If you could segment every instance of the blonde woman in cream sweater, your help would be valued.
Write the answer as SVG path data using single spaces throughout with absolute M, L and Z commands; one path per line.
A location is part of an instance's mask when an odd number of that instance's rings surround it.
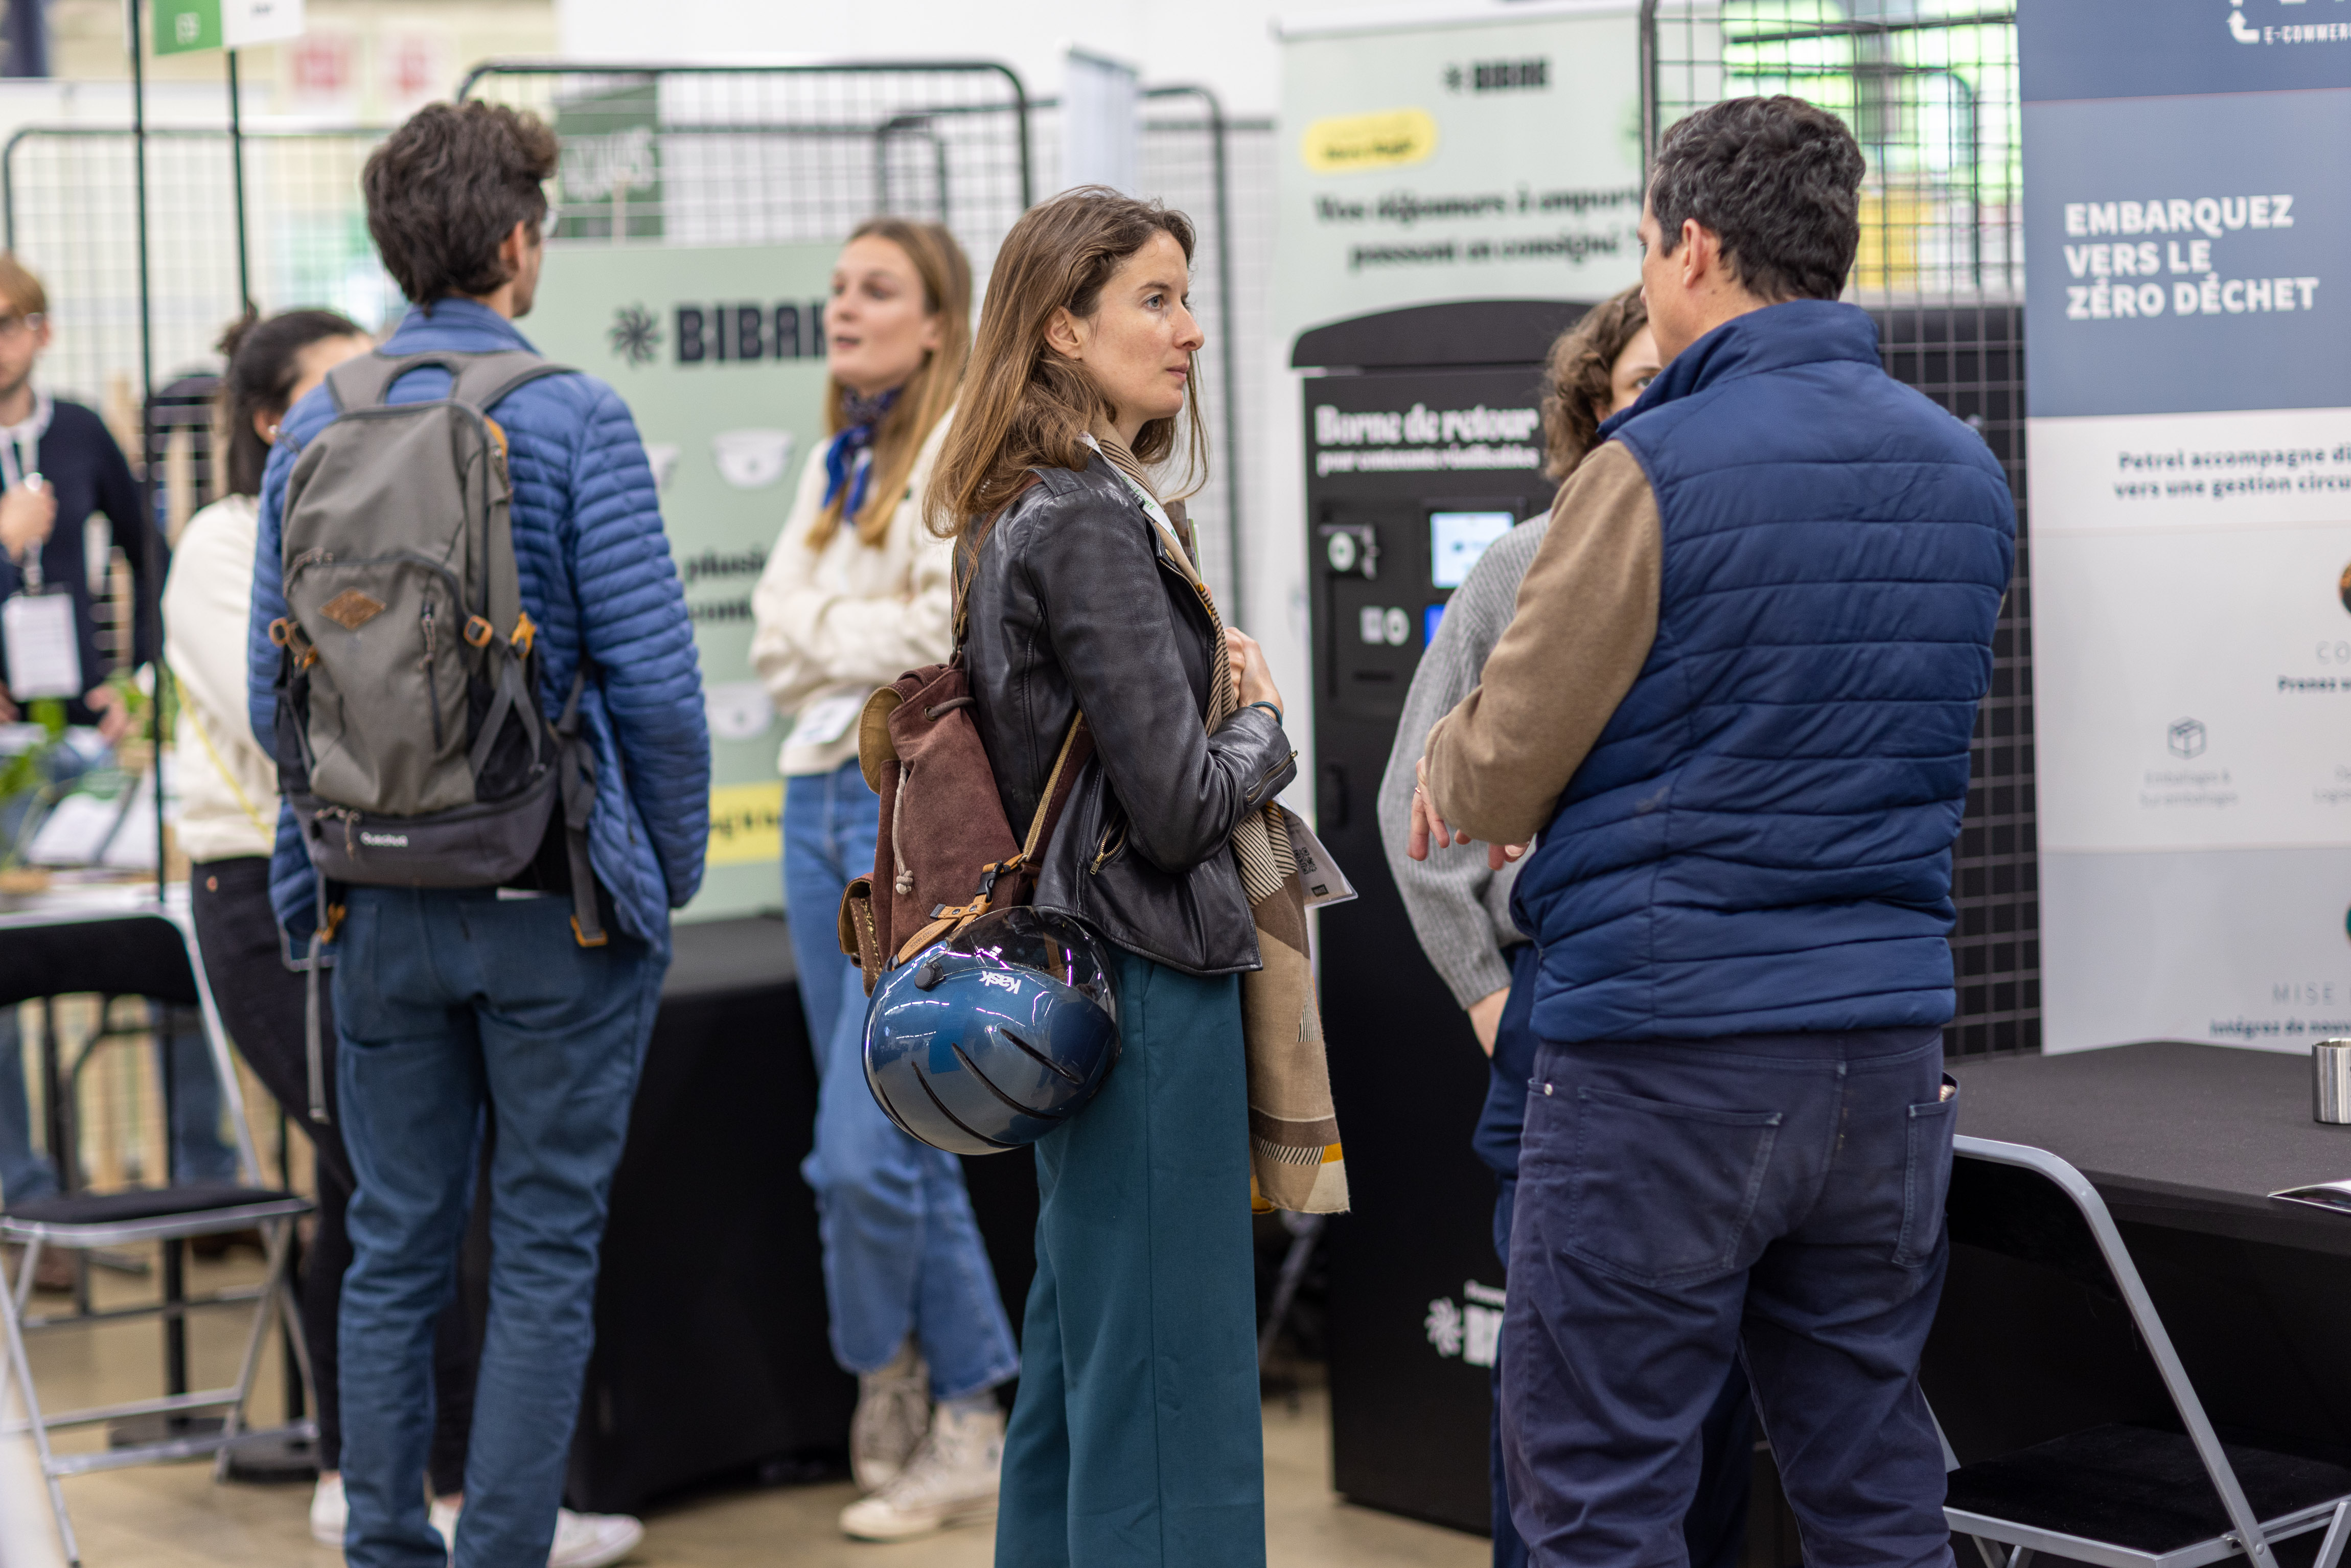
M 815 1147 L 801 1169 L 818 1199 L 833 1354 L 862 1386 L 852 1432 L 852 1471 L 867 1495 L 843 1511 L 842 1530 L 863 1540 L 901 1539 L 994 1517 L 1004 1427 L 995 1389 L 1017 1375 L 1018 1354 L 956 1159 L 902 1134 L 877 1107 L 862 1071 L 863 992 L 858 968 L 836 948 L 836 912 L 847 881 L 872 869 L 879 802 L 858 768 L 855 717 L 872 690 L 949 653 L 953 597 L 949 546 L 922 526 L 922 503 L 969 349 L 970 270 L 956 241 L 940 225 L 883 217 L 862 225 L 841 254 L 826 313 L 831 440 L 807 465 L 794 505 L 755 592 L 754 658 L 777 709 L 792 722 L 779 760 L 786 778 L 783 874 L 800 990 L 820 1080 Z

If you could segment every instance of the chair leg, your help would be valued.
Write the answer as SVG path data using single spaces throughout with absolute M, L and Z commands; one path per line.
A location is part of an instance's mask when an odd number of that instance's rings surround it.
M 227 1477 L 231 1446 L 243 1430 L 245 1414 L 261 1356 L 270 1338 L 282 1300 L 291 1219 L 280 1219 L 263 1223 L 266 1251 L 266 1276 L 242 1361 L 237 1385 L 237 1400 L 225 1414 L 221 1447 L 215 1453 L 214 1478 L 217 1482 Z
M 2012 1549 L 2008 1559 L 2007 1568 L 2027 1568 L 2035 1555 L 2035 1551 L 2020 1544 Z
M 2004 1568 L 2003 1562 L 1993 1542 L 1980 1537 L 1970 1537 L 1985 1568 Z
M 2336 1568 L 2344 1553 L 2346 1542 L 2351 1541 L 2351 1498 L 2338 1503 L 2314 1562 L 2313 1568 Z
M 54 1462 L 21 1328 L 19 1300 L 28 1295 L 41 1245 L 37 1238 L 27 1243 L 23 1264 L 22 1289 L 0 1309 L 0 1324 L 5 1324 L 8 1357 L 17 1392 L 23 1402 L 66 1558 L 71 1568 L 80 1568 L 78 1545 Z M 0 1386 L 0 1406 L 5 1406 L 5 1386 Z

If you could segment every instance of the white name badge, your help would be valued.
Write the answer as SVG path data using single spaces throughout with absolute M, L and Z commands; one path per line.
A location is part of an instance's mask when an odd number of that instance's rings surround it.
M 792 744 L 806 746 L 820 746 L 831 743 L 845 734 L 863 708 L 870 694 L 835 695 L 810 705 L 800 712 L 789 737 Z
M 63 591 L 46 593 L 19 593 L 0 603 L 0 647 L 5 647 L 9 692 L 18 700 L 54 697 L 78 697 L 84 694 L 74 601 Z

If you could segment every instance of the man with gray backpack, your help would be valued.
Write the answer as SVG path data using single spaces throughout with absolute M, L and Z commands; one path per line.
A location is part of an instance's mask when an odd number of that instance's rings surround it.
M 533 302 L 557 141 L 535 118 L 475 103 L 423 109 L 375 152 L 363 172 L 371 235 L 413 308 L 380 350 L 341 365 L 287 413 L 264 480 L 250 646 L 252 723 L 277 758 L 285 793 L 270 880 L 291 963 L 333 976 L 340 1128 L 357 1176 L 340 1327 L 348 1562 L 369 1568 L 590 1568 L 624 1555 L 641 1531 L 557 1513 L 592 1329 L 592 1295 L 609 1190 L 669 955 L 668 913 L 696 891 L 706 841 L 709 753 L 693 636 L 643 451 L 626 408 L 602 382 L 541 361 L 512 324 Z M 424 1506 L 432 1324 L 451 1287 L 478 1147 L 490 1137 L 491 1301 L 461 1515 Z

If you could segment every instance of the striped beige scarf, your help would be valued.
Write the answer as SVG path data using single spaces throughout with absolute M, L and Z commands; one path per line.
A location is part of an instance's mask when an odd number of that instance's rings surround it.
M 1232 850 L 1257 928 L 1263 967 L 1241 977 L 1253 1203 L 1257 1211 L 1344 1212 L 1349 1205 L 1345 1170 L 1331 1090 L 1306 920 L 1306 895 L 1281 807 L 1270 804 L 1241 820 L 1231 835 Z M 1100 450 L 1137 492 L 1171 559 L 1193 587 L 1212 624 L 1212 692 L 1205 726 L 1215 732 L 1240 706 L 1217 605 L 1195 562 L 1195 548 L 1180 506 L 1163 507 L 1145 471 L 1114 433 L 1100 428 L 1092 434 Z

